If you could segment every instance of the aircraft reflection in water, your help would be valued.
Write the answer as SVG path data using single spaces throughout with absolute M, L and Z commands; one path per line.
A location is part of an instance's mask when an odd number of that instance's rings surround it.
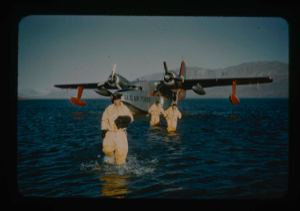
M 123 198 L 126 193 L 127 193 L 128 189 L 129 188 L 125 186 L 129 177 L 129 176 L 110 175 L 107 175 L 99 179 L 102 182 L 107 182 L 103 184 L 102 185 L 102 194 L 105 196 L 109 196 L 113 198 Z
M 192 90 L 199 95 L 203 95 L 206 93 L 203 88 L 232 85 L 232 92 L 229 96 L 229 101 L 235 105 L 239 104 L 239 98 L 235 95 L 236 85 L 241 85 L 265 83 L 270 83 L 274 80 L 270 77 L 247 77 L 241 78 L 197 79 L 186 79 L 186 67 L 184 61 L 181 62 L 180 70 L 178 74 L 173 71 L 169 71 L 165 61 L 163 61 L 165 72 L 165 74 L 161 80 L 153 81 L 134 81 L 130 82 L 125 78 L 119 74 L 115 73 L 116 69 L 116 64 L 114 64 L 112 73 L 104 84 L 95 83 L 79 84 L 70 84 L 54 85 L 55 88 L 78 89 L 77 96 L 70 99 L 73 104 L 80 106 L 83 106 L 87 104 L 81 99 L 83 89 L 94 89 L 95 92 L 103 96 L 111 96 L 112 93 L 107 89 L 117 90 L 115 92 L 123 95 L 121 101 L 134 113 L 147 113 L 150 107 L 158 100 L 165 111 L 173 103 L 179 104 L 178 103 L 185 98 L 185 90 Z

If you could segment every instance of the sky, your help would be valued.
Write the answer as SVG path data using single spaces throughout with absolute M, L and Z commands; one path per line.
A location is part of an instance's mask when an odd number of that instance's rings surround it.
M 154 73 L 164 72 L 163 61 L 166 61 L 169 70 L 180 68 L 182 58 L 187 66 L 213 69 L 230 67 L 249 62 L 268 61 L 276 61 L 288 63 L 289 27 L 287 21 L 279 17 L 196 17 L 144 16 L 112 16 L 48 15 L 31 15 L 25 17 L 19 22 L 18 45 L 18 89 L 32 89 L 45 94 L 55 89 L 53 84 L 92 83 L 104 83 L 112 71 L 114 63 L 116 63 L 116 73 L 120 74 L 129 80 Z

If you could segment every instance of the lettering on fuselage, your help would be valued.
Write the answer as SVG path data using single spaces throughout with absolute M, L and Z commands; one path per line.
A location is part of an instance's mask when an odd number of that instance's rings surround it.
M 125 95 L 124 94 L 125 100 L 129 100 L 129 99 L 133 101 L 139 101 L 146 102 L 150 102 L 150 97 L 140 96 Z

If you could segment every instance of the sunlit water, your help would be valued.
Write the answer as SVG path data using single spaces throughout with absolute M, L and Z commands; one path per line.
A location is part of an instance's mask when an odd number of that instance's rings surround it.
M 178 121 L 177 131 L 168 133 L 166 121 L 162 116 L 160 126 L 150 127 L 150 117 L 140 116 L 134 116 L 134 121 L 128 128 L 129 149 L 126 163 L 122 166 L 107 163 L 107 157 L 102 151 L 101 122 L 102 114 L 111 101 L 104 99 L 94 100 L 86 100 L 88 106 L 82 107 L 77 107 L 68 100 L 26 100 L 18 101 L 18 126 L 17 143 L 18 155 L 17 178 L 19 192 L 25 196 L 66 197 L 74 196 L 85 197 L 146 198 L 198 198 L 203 199 L 252 198 L 276 198 L 284 196 L 287 190 L 288 178 L 288 140 L 289 136 L 288 117 L 288 99 L 240 99 L 241 103 L 236 106 L 232 105 L 228 99 L 186 99 L 179 103 L 178 107 L 182 114 L 182 119 Z

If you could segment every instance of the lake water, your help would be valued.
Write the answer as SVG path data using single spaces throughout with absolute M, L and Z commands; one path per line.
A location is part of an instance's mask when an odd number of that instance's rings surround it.
M 18 100 L 17 133 L 17 178 L 18 190 L 23 196 L 62 197 L 136 198 L 225 199 L 271 199 L 283 197 L 288 189 L 289 119 L 289 104 L 287 98 L 279 99 L 246 99 L 240 99 L 240 104 L 236 106 L 232 105 L 228 99 L 185 99 L 177 105 L 182 114 L 182 119 L 178 120 L 177 131 L 173 132 L 166 132 L 167 124 L 165 119 L 161 116 L 161 125 L 153 127 L 149 126 L 150 118 L 144 115 L 134 116 L 134 122 L 127 128 L 129 149 L 126 163 L 122 166 L 108 164 L 106 155 L 102 152 L 101 117 L 106 107 L 112 103 L 107 99 L 86 99 L 86 107 L 77 107 L 68 100 Z

